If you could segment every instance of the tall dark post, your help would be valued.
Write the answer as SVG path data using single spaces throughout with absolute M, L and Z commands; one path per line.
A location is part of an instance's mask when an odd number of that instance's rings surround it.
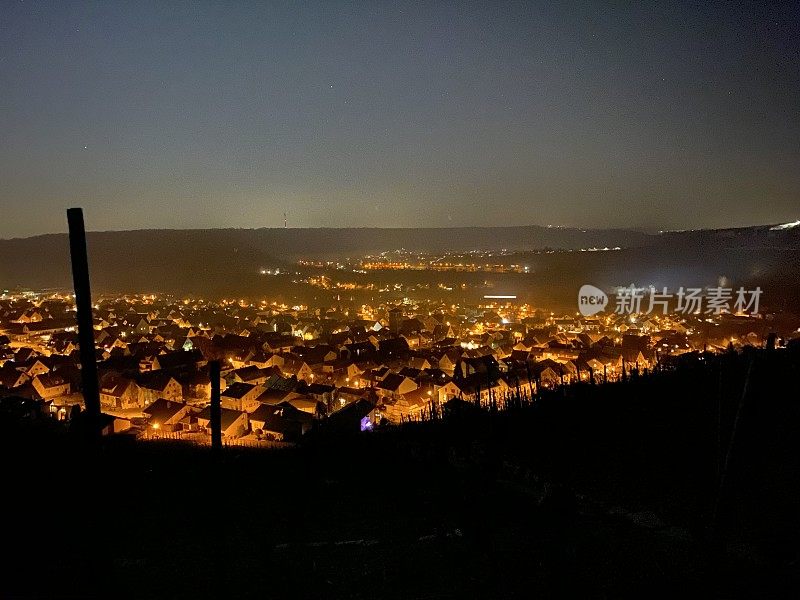
M 69 208 L 67 212 L 72 270 L 77 313 L 78 334 L 81 368 L 81 374 L 84 402 L 90 424 L 95 424 L 99 421 L 100 407 L 99 390 L 95 348 L 89 273 L 85 231 L 82 208 Z
M 774 351 L 776 347 L 776 343 L 777 335 L 775 332 L 769 332 L 766 344 L 766 349 L 769 351 Z
M 531 400 L 533 400 L 534 392 L 533 393 L 532 381 L 532 377 L 530 365 L 530 361 L 526 359 L 526 371 L 528 380 L 528 384 Z
M 209 374 L 211 381 L 211 402 L 210 409 L 211 441 L 213 451 L 220 451 L 222 446 L 221 429 L 221 392 L 220 388 L 221 370 L 220 363 L 217 359 L 209 362 Z

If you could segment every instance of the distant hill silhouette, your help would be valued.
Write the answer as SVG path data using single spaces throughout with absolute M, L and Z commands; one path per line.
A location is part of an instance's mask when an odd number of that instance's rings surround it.
M 508 249 L 528 253 L 522 256 L 531 266 L 530 276 L 488 277 L 498 291 L 509 289 L 523 294 L 528 293 L 540 301 L 575 303 L 572 297 L 582 283 L 593 283 L 601 287 L 632 283 L 657 286 L 714 285 L 722 276 L 735 285 L 760 285 L 766 290 L 764 298 L 783 308 L 796 307 L 800 298 L 800 228 L 774 230 L 767 226 L 734 229 L 669 232 L 654 234 L 630 230 L 591 230 L 526 226 L 522 227 L 414 229 L 254 229 L 148 230 L 88 233 L 88 242 L 93 289 L 98 292 L 169 292 L 208 295 L 240 294 L 261 296 L 283 292 L 290 281 L 258 276 L 261 268 L 295 269 L 298 258 L 339 258 L 402 248 L 429 252 Z M 53 234 L 20 239 L 0 240 L 0 285 L 4 288 L 70 288 L 71 282 L 67 234 Z M 484 274 L 452 276 L 456 283 L 488 279 Z M 580 252 L 592 248 L 623 248 L 615 252 Z M 546 248 L 573 252 L 541 253 Z M 412 282 L 424 275 L 402 275 Z

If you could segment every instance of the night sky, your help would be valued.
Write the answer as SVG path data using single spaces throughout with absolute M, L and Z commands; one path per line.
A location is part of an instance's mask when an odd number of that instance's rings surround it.
M 533 224 L 590 227 L 694 228 L 785 222 L 800 218 L 800 3 L 619 3 L 633 6 L 558 2 L 487 3 L 318 2 L 244 3 L 0 1 L 0 238 L 66 231 L 65 207 L 84 206 L 89 229 L 279 227 L 286 211 L 290 227 L 349 226 L 405 227 Z

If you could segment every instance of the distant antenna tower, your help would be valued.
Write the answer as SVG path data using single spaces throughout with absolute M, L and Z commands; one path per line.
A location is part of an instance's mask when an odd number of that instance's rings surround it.
M 285 212 L 283 213 L 284 219 L 284 227 L 286 230 L 287 226 L 287 221 L 286 214 Z

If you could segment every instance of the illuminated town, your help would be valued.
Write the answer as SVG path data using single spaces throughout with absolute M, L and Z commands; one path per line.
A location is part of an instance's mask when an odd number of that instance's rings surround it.
M 296 442 L 319 422 L 355 413 L 361 430 L 435 417 L 453 400 L 502 408 L 509 397 L 535 397 L 542 392 L 578 382 L 601 384 L 671 367 L 682 354 L 702 360 L 703 352 L 723 352 L 744 347 L 785 346 L 795 328 L 777 337 L 773 315 L 709 314 L 561 314 L 519 302 L 512 296 L 471 305 L 404 297 L 367 304 L 346 303 L 336 293 L 329 306 L 286 305 L 266 300 L 177 298 L 164 295 L 102 296 L 93 305 L 102 410 L 108 420 L 107 433 L 122 433 L 149 439 L 182 439 L 199 443 L 209 443 L 210 360 L 221 360 L 223 436 L 228 443 L 263 445 Z M 0 295 L 0 394 L 41 400 L 54 419 L 67 420 L 82 404 L 73 295 L 29 292 Z M 322 276 L 301 280 L 305 285 L 342 289 Z

